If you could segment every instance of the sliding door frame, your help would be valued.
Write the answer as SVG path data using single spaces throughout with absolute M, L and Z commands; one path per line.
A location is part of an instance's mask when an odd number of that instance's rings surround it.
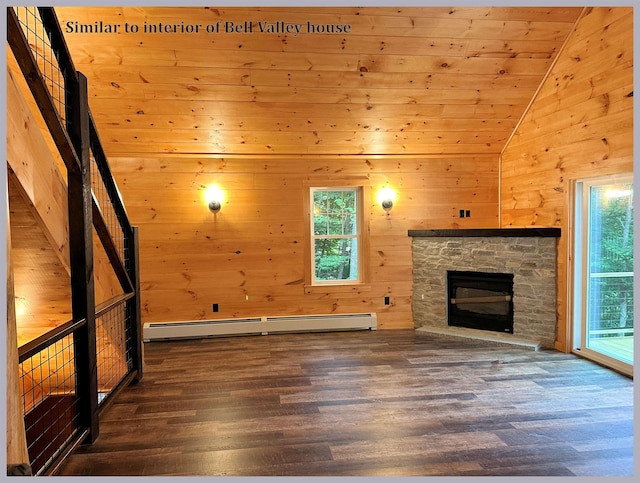
M 588 202 L 585 198 L 590 187 L 604 184 L 626 182 L 633 182 L 633 173 L 623 173 L 619 174 L 574 180 L 571 185 L 570 196 L 570 223 L 569 260 L 571 277 L 568 284 L 568 300 L 571 306 L 569 311 L 570 319 L 571 352 L 575 354 L 629 376 L 633 377 L 633 365 L 589 348 L 587 342 L 586 312 L 588 302 L 586 276 L 587 271 L 589 214 Z

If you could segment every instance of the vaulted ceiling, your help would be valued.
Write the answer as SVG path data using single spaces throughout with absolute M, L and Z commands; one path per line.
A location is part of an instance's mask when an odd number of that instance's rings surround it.
M 257 155 L 274 154 L 437 154 L 500 153 L 583 9 L 575 7 L 361 7 L 273 7 L 251 8 L 176 7 L 56 7 L 76 68 L 88 77 L 90 105 L 107 156 L 168 153 L 200 153 Z M 336 33 L 309 33 L 310 27 L 343 31 Z M 119 23 L 118 32 L 91 33 L 87 30 L 113 29 Z M 144 33 L 146 26 L 163 32 Z M 199 25 L 199 31 L 180 33 Z

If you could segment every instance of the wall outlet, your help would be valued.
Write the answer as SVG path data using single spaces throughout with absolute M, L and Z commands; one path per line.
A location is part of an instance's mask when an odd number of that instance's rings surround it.
M 213 303 L 215 304 L 212 304 L 212 311 L 214 312 L 218 312 L 219 310 L 219 305 L 217 303 Z
M 384 299 L 384 303 L 385 305 L 389 305 L 390 303 L 390 298 L 389 296 L 385 296 Z
M 466 218 L 470 217 L 470 212 L 471 214 L 470 210 L 466 210 L 465 213 L 465 217 L 468 217 Z

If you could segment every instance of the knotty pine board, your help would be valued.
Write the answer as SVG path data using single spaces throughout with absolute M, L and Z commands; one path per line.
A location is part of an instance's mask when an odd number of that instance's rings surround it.
M 139 225 L 143 322 L 277 315 L 376 311 L 380 328 L 412 327 L 411 301 L 412 281 L 411 239 L 407 235 L 407 229 L 461 227 L 497 227 L 497 157 L 480 155 L 472 157 L 312 157 L 234 156 L 224 159 L 209 156 L 111 157 L 111 165 L 133 225 Z M 304 284 L 305 244 L 303 198 L 306 194 L 305 184 L 324 184 L 345 177 L 364 180 L 370 195 L 369 217 L 370 245 L 367 255 L 370 278 L 364 285 L 348 291 L 316 288 L 306 292 Z M 219 214 L 212 215 L 202 201 L 202 191 L 213 181 L 225 190 L 226 200 Z M 377 205 L 374 193 L 387 182 L 399 192 L 395 206 L 388 214 Z M 471 209 L 471 218 L 458 218 L 459 209 Z M 217 302 L 220 312 L 213 313 L 210 306 Z M 392 303 L 384 306 L 384 296 L 389 296 Z
M 633 10 L 629 8 L 587 8 L 575 30 L 510 142 L 506 147 L 501 157 L 501 223 L 502 227 L 557 226 L 563 230 L 558 245 L 558 326 L 556 348 L 569 351 L 569 311 L 568 290 L 570 273 L 569 250 L 571 229 L 569 208 L 572 182 L 583 178 L 633 171 L 633 65 L 633 45 L 632 40 Z

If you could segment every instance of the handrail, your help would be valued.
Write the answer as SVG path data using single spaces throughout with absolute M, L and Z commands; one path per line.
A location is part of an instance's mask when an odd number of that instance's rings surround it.
M 77 81 L 78 79 L 76 72 L 77 72 L 67 48 L 57 15 L 52 7 L 39 7 L 38 10 L 43 23 L 47 28 L 47 33 L 59 66 L 66 77 L 71 77 Z M 63 53 L 66 55 L 59 55 Z
M 90 140 L 90 144 L 92 152 L 102 179 L 106 187 L 115 212 L 123 230 L 130 234 L 132 229 L 120 192 L 114 181 L 114 178 L 106 158 L 92 114 L 89 111 Z
M 633 327 L 620 327 L 620 328 L 598 329 L 589 329 L 589 333 L 592 334 L 608 334 L 629 333 L 633 333 L 634 329 Z
M 72 333 L 87 322 L 83 319 L 75 322 L 72 320 L 68 321 L 63 324 L 28 342 L 19 347 L 19 363 L 21 363 L 59 340 Z M 119 305 L 133 298 L 136 294 L 130 292 L 112 298 L 96 307 L 96 312 L 95 317 L 97 318 L 103 315 Z
M 19 349 L 19 363 L 21 363 L 70 334 L 86 324 L 85 318 L 78 321 L 71 320 L 59 326 L 54 328 L 42 335 L 23 345 Z
M 80 162 L 68 134 L 56 109 L 52 97 L 42 79 L 35 59 L 19 25 L 19 21 L 13 7 L 7 7 L 7 39 L 25 79 L 29 80 L 28 85 L 41 112 L 44 120 L 58 149 L 67 169 L 72 172 L 80 172 Z
M 96 312 L 95 317 L 98 318 L 112 310 L 114 308 L 129 300 L 136 295 L 133 293 L 126 293 L 115 297 L 103 303 L 96 307 Z
M 123 262 L 120 258 L 108 228 L 94 196 L 92 196 L 92 211 L 93 225 L 101 241 L 106 254 L 124 291 L 128 293 L 133 292 L 134 289 L 133 284 L 127 272 Z
M 588 275 L 592 278 L 623 278 L 632 277 L 634 276 L 634 272 L 593 272 Z

